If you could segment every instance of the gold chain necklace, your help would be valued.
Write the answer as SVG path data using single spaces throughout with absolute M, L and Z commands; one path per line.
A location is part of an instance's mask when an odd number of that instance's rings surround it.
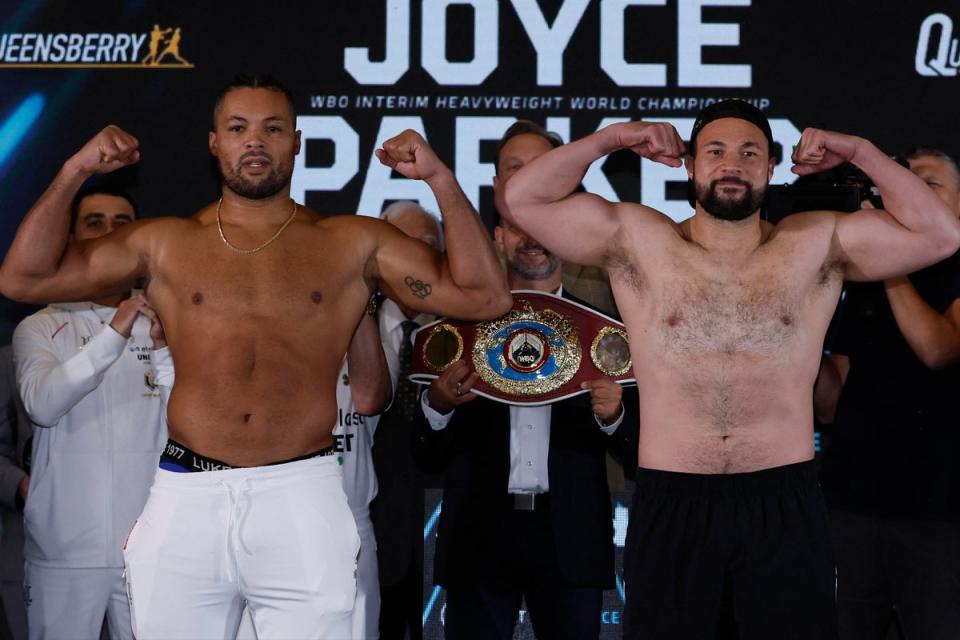
M 281 226 L 273 236 L 257 247 L 250 249 L 242 249 L 235 246 L 225 237 L 221 221 L 221 217 L 222 195 L 217 205 L 216 218 L 220 238 L 229 248 L 238 253 L 245 254 L 252 254 L 260 251 L 275 241 L 292 221 L 295 217 L 297 212 L 297 203 L 293 200 L 293 208 L 289 217 Z

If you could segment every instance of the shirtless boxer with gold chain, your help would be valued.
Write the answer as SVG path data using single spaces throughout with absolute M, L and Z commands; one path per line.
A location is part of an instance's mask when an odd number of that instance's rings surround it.
M 336 377 L 348 344 L 375 288 L 416 310 L 477 320 L 495 317 L 509 310 L 512 300 L 486 231 L 451 174 L 417 133 L 408 131 L 385 143 L 377 157 L 400 173 L 429 183 L 444 215 L 448 252 L 444 256 L 381 221 L 361 216 L 322 217 L 291 200 L 289 182 L 300 141 L 289 91 L 267 76 L 240 76 L 225 89 L 216 103 L 209 147 L 222 172 L 222 198 L 190 217 L 140 220 L 96 241 L 68 243 L 69 202 L 84 181 L 93 174 L 106 173 L 139 161 L 138 140 L 113 125 L 106 128 L 69 159 L 22 223 L 0 270 L 0 289 L 7 297 L 31 302 L 85 300 L 129 290 L 135 281 L 145 277 L 148 298 L 162 318 L 177 374 L 168 409 L 170 439 L 149 499 L 126 544 L 127 577 L 137 638 L 232 638 L 245 600 L 260 638 L 348 638 L 358 540 L 332 452 Z

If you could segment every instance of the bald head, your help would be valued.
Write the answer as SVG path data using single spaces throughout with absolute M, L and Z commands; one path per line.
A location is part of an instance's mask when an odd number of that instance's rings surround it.
M 432 214 L 413 201 L 396 201 L 389 206 L 381 213 L 380 218 L 396 227 L 409 236 L 421 240 L 438 251 L 444 251 L 444 242 L 442 226 L 436 216 Z

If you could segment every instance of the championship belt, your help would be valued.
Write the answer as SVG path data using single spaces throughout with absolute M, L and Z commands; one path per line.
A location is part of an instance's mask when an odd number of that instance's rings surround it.
M 451 364 L 461 358 L 471 362 L 480 377 L 471 392 L 501 402 L 516 405 L 543 405 L 586 392 L 580 385 L 585 381 L 609 377 L 622 384 L 635 383 L 626 331 L 623 324 L 594 310 L 556 295 L 534 291 L 513 290 L 514 304 L 512 310 L 498 319 L 479 323 L 462 322 L 443 318 L 422 327 L 415 333 L 409 380 L 428 384 Z

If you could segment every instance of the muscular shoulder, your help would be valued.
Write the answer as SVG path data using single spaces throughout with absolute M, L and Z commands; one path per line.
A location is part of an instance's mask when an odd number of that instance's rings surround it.
M 785 218 L 775 227 L 771 240 L 775 239 L 787 245 L 794 260 L 802 264 L 806 263 L 818 270 L 820 281 L 826 282 L 831 276 L 842 272 L 843 268 L 842 252 L 836 234 L 838 217 L 843 214 L 826 211 L 815 211 L 794 214 Z
M 774 233 L 794 233 L 807 235 L 813 237 L 821 236 L 830 237 L 835 233 L 838 216 L 837 212 L 823 211 L 811 211 L 789 215 L 777 224 Z
M 679 225 L 663 213 L 643 205 L 632 203 L 621 203 L 614 206 L 615 214 L 619 218 L 620 232 L 613 237 L 606 248 L 604 258 L 604 265 L 610 274 L 611 282 L 622 280 L 637 290 L 641 289 L 647 273 L 662 259 L 662 252 L 668 248 L 672 241 L 683 239 Z
M 838 247 L 836 237 L 838 216 L 842 215 L 835 212 L 821 211 L 796 213 L 785 218 L 775 227 L 771 236 L 771 240 L 776 239 L 796 247 L 797 251 L 817 256 L 823 255 L 825 260 L 834 255 Z
M 648 254 L 650 250 L 663 243 L 664 239 L 676 238 L 682 235 L 678 224 L 666 215 L 652 208 L 634 203 L 618 203 L 612 208 L 619 224 L 620 231 L 612 240 L 608 253 L 613 254 L 627 252 L 633 254 L 636 259 Z
M 184 233 L 201 228 L 199 221 L 193 218 L 181 218 L 169 216 L 138 219 L 122 227 L 106 238 L 115 237 L 119 241 L 144 250 L 154 248 L 166 242 L 170 242 L 182 237 Z
M 622 202 L 614 206 L 615 214 L 624 229 L 668 233 L 672 231 L 678 234 L 679 226 L 669 216 L 651 207 L 636 203 Z
M 395 227 L 377 218 L 357 214 L 353 215 L 319 216 L 314 222 L 315 228 L 324 234 L 342 238 L 358 248 L 365 246 L 372 248 L 377 246 L 385 237 L 389 237 L 400 232 Z
M 392 226 L 377 218 L 359 214 L 347 214 L 341 215 L 321 216 L 311 211 L 316 218 L 314 224 L 319 228 L 332 231 L 341 230 L 348 230 L 357 233 L 375 233 L 382 228 Z

